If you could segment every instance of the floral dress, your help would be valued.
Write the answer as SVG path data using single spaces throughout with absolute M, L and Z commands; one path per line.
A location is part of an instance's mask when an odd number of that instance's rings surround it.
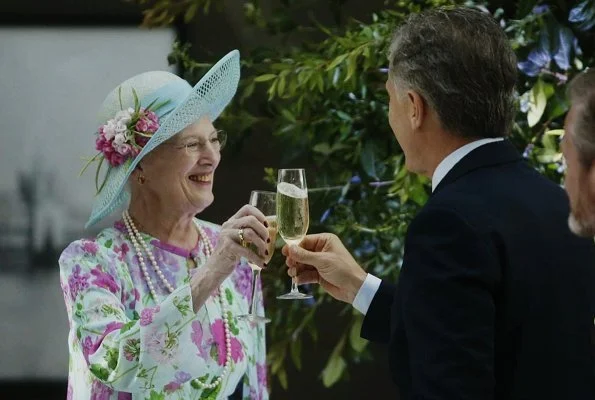
M 68 399 L 118 400 L 129 399 L 227 399 L 240 384 L 243 389 L 243 398 L 253 400 L 268 399 L 265 358 L 265 336 L 263 324 L 252 326 L 233 317 L 247 313 L 251 294 L 251 270 L 248 264 L 240 263 L 232 274 L 221 284 L 222 296 L 230 311 L 229 322 L 232 356 L 231 371 L 216 389 L 203 389 L 197 384 L 196 379 L 209 383 L 221 375 L 226 357 L 226 344 L 221 304 L 214 292 L 195 315 L 193 311 L 189 281 L 196 269 L 190 267 L 189 257 L 193 258 L 198 268 L 206 262 L 206 246 L 202 239 L 191 252 L 161 242 L 143 233 L 143 238 L 166 278 L 176 288 L 172 294 L 164 286 L 149 263 L 147 269 L 158 297 L 157 303 L 153 300 L 123 222 L 118 220 L 112 228 L 105 229 L 94 239 L 82 239 L 69 244 L 60 257 L 60 278 L 70 324 L 68 343 L 70 356 L 69 369 Z M 197 220 L 215 247 L 219 230 L 218 226 Z M 260 315 L 265 314 L 261 300 L 255 310 Z M 262 299 L 262 290 L 257 284 L 257 297 Z

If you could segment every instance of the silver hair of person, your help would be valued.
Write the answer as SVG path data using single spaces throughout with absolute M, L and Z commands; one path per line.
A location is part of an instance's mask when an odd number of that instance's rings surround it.
M 504 32 L 491 15 L 472 8 L 460 7 L 456 8 L 439 8 L 412 15 L 395 32 L 389 50 L 389 73 L 401 95 L 406 89 L 418 92 L 438 115 L 444 129 L 454 134 L 467 138 L 480 138 L 503 137 L 510 133 L 514 116 L 514 90 L 517 78 L 517 66 L 516 57 Z

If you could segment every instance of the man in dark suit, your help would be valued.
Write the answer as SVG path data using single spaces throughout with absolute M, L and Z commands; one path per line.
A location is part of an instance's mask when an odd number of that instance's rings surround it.
M 595 399 L 595 365 L 593 319 L 595 312 L 595 255 L 592 241 L 573 236 L 567 227 L 568 203 L 564 191 L 529 167 L 506 139 L 513 119 L 513 92 L 516 79 L 516 60 L 503 31 L 489 15 L 467 8 L 434 10 L 411 17 L 397 32 L 391 45 L 389 76 L 386 85 L 390 97 L 389 122 L 405 154 L 407 169 L 432 178 L 432 196 L 410 225 L 406 236 L 404 260 L 397 286 L 365 273 L 336 236 L 330 234 L 308 235 L 298 247 L 284 247 L 290 276 L 295 276 L 300 284 L 317 282 L 335 298 L 352 304 L 365 315 L 362 337 L 389 344 L 390 369 L 402 399 L 429 400 L 553 399 L 576 400 Z
M 570 229 L 578 235 L 586 237 L 595 237 L 595 69 L 591 69 L 574 77 L 569 86 L 569 94 L 571 106 L 565 121 L 565 133 L 562 145 L 562 150 L 567 164 L 565 186 L 570 199 L 571 213 L 569 220 Z

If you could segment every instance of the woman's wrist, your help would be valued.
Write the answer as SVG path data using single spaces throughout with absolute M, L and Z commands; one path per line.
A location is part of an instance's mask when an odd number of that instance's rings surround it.
M 215 267 L 213 263 L 209 262 L 201 268 L 198 268 L 195 274 L 191 277 L 190 284 L 193 308 L 196 313 L 205 303 L 208 297 L 212 295 L 222 283 L 230 274 L 225 272 L 220 269 Z

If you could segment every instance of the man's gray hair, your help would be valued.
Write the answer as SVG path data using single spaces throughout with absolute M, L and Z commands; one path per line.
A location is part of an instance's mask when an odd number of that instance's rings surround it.
M 570 82 L 568 91 L 569 99 L 574 110 L 574 128 L 572 134 L 572 141 L 576 147 L 580 160 L 585 166 L 590 167 L 595 161 L 595 69 L 590 69 L 578 75 Z
M 389 52 L 390 67 L 389 72 L 399 91 L 412 90 L 420 94 L 437 113 L 444 129 L 454 134 L 469 138 L 478 137 L 506 137 L 510 132 L 514 115 L 514 88 L 517 77 L 516 57 L 503 30 L 490 15 L 472 8 L 460 7 L 451 9 L 439 8 L 412 15 L 395 33 Z

